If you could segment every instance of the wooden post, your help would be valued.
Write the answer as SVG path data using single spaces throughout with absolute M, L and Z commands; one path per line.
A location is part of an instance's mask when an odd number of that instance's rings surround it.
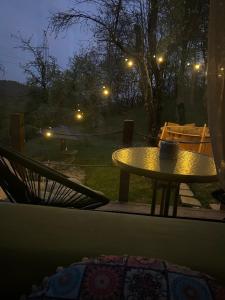
M 66 140 L 64 139 L 60 139 L 60 149 L 62 152 L 67 150 Z
M 129 185 L 129 181 L 130 177 L 129 173 L 126 172 L 122 170 L 120 172 L 120 177 L 119 196 L 119 201 L 122 202 L 126 202 L 128 201 Z M 123 141 L 123 147 L 128 147 L 132 146 L 133 136 L 134 125 L 134 121 L 132 120 L 124 120 L 123 131 L 123 138 L 122 143 Z
M 128 147 L 132 146 L 133 138 L 134 122 L 133 120 L 124 120 L 123 131 L 123 147 Z
M 22 113 L 15 113 L 10 116 L 10 127 L 9 131 L 10 135 L 10 139 L 12 148 L 20 152 L 23 152 L 24 150 L 25 144 L 25 140 L 24 121 L 24 114 Z

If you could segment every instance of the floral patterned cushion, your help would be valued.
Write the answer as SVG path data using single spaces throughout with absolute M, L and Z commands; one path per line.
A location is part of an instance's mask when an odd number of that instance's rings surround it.
M 165 261 L 150 258 L 129 256 L 101 256 L 94 259 L 83 259 L 82 262 L 75 263 L 65 269 L 60 268 L 57 273 L 44 280 L 42 285 L 38 288 L 34 288 L 32 294 L 26 298 L 30 300 L 45 299 L 57 299 L 72 300 L 70 299 L 107 300 L 125 299 L 134 300 L 162 300 L 166 299 L 177 300 L 225 300 L 225 288 L 218 285 L 212 277 L 190 269 L 185 267 L 174 265 Z

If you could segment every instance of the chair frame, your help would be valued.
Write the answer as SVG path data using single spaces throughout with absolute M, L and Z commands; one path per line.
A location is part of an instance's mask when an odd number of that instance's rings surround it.
M 107 204 L 109 200 L 105 195 L 82 184 L 71 181 L 68 177 L 32 159 L 27 157 L 22 154 L 11 149 L 0 146 L 0 185 L 11 202 L 42 205 L 48 205 L 60 207 L 64 207 L 84 209 L 93 209 Z M 23 199 L 19 199 L 21 195 L 24 195 Z

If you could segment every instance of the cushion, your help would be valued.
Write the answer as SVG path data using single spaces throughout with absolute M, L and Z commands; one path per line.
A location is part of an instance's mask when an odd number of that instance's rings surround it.
M 162 260 L 150 258 L 131 256 L 102 256 L 92 259 L 85 259 L 66 268 L 59 268 L 55 274 L 45 279 L 40 287 L 33 287 L 33 292 L 25 299 L 62 299 L 66 300 L 77 299 L 108 300 L 122 299 L 137 300 L 137 299 L 144 300 L 170 299 L 177 300 L 225 300 L 225 288 L 221 286 L 210 276 L 190 269 L 182 266 L 178 266 Z

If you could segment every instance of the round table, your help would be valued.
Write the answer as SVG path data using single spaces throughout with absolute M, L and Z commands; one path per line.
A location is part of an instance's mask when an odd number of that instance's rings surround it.
M 169 203 L 172 187 L 175 191 L 173 210 L 173 216 L 177 216 L 177 209 L 179 194 L 179 186 L 181 182 L 187 183 L 198 182 L 198 183 L 205 182 L 210 182 L 217 181 L 217 173 L 213 158 L 206 155 L 188 151 L 178 151 L 177 159 L 160 159 L 159 148 L 155 147 L 134 147 L 130 148 L 124 148 L 113 152 L 112 157 L 113 163 L 120 168 L 128 173 L 132 173 L 143 176 L 153 178 L 154 183 L 153 188 L 153 195 L 151 211 L 152 216 L 155 213 L 156 197 L 158 187 L 163 185 L 163 190 L 161 202 L 160 215 L 167 216 L 169 211 Z

